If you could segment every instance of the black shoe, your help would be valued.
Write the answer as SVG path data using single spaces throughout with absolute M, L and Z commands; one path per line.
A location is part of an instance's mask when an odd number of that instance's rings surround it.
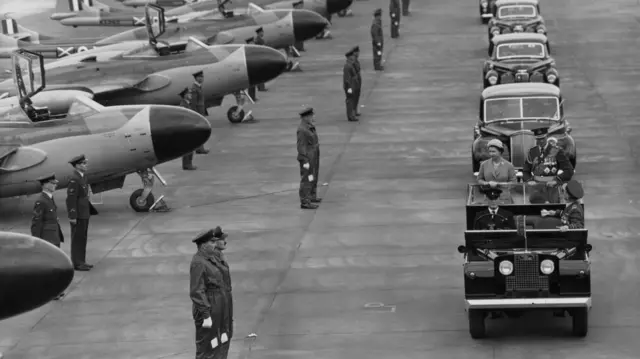
M 183 166 L 183 170 L 190 171 L 197 170 L 197 167 L 192 165 L 188 165 L 190 166 Z
M 317 198 L 313 198 L 309 201 L 312 203 L 321 203 L 322 201 L 322 199 L 320 198 L 315 197 Z
M 262 92 L 266 92 L 269 90 L 266 88 L 261 88 L 263 89 L 258 89 L 258 91 Z
M 77 271 L 90 271 L 91 269 L 91 268 L 85 265 L 81 265 L 77 266 L 74 266 L 74 270 Z
M 302 208 L 300 209 L 317 209 L 319 206 L 315 204 L 311 203 L 302 203 L 300 207 Z
M 352 118 L 354 119 L 348 119 L 349 122 L 357 122 L 360 120 L 356 118 Z
M 207 149 L 203 149 L 205 150 L 196 150 L 196 152 L 194 153 L 199 154 L 208 154 L 210 151 Z
M 384 69 L 384 66 L 380 66 L 376 68 L 375 67 L 375 71 L 384 71 L 385 67 Z
M 85 266 L 91 269 L 92 268 L 95 266 L 90 264 L 84 263 L 84 267 Z
M 61 293 L 52 300 L 58 300 L 62 299 L 65 295 L 67 293 L 62 292 L 64 293 Z

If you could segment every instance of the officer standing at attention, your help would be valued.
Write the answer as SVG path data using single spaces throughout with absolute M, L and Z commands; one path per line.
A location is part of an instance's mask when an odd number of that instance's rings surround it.
M 361 65 L 359 61 L 359 46 L 353 47 L 354 55 L 354 63 L 356 71 L 357 77 L 357 88 L 354 92 L 355 98 L 355 113 L 356 117 L 362 116 L 359 110 L 359 102 L 361 95 L 362 80 L 361 73 Z
M 223 276 L 217 265 L 215 257 L 215 245 L 214 230 L 211 229 L 200 233 L 191 241 L 197 245 L 198 251 L 193 257 L 190 266 L 190 297 L 192 301 L 192 313 L 195 324 L 196 359 L 208 359 L 219 358 L 221 353 L 221 346 L 224 322 L 224 314 L 226 307 Z M 226 336 L 228 341 L 228 333 Z
M 226 296 L 225 300 L 226 304 L 226 313 L 224 314 L 223 323 L 224 330 L 221 335 L 221 359 L 226 359 L 230 348 L 231 340 L 233 336 L 233 307 L 232 288 L 229 265 L 223 252 L 226 248 L 228 234 L 223 232 L 220 226 L 218 226 L 214 229 L 213 240 L 215 245 L 214 256 L 213 256 L 216 260 L 216 265 L 222 274 L 224 292 Z
M 410 4 L 410 0 L 402 0 L 402 15 L 405 16 L 410 16 L 410 12 L 409 10 Z
M 474 220 L 474 230 L 499 230 L 516 229 L 514 217 L 512 213 L 503 209 L 498 206 L 497 201 L 500 197 L 502 190 L 498 188 L 491 188 L 485 191 L 485 194 L 489 202 L 488 209 L 482 211 L 477 214 Z
M 356 107 L 357 100 L 356 99 L 357 92 L 360 87 L 358 80 L 357 66 L 355 63 L 355 47 L 345 54 L 347 59 L 343 69 L 343 87 L 346 97 L 346 108 L 348 121 L 358 121 Z
M 84 155 L 79 155 L 70 160 L 69 163 L 76 168 L 68 184 L 66 202 L 69 220 L 71 225 L 71 260 L 76 271 L 88 271 L 94 266 L 86 263 L 86 251 L 89 221 L 91 215 L 97 215 L 98 213 L 89 200 L 89 188 L 86 176 L 88 161 Z
M 192 96 L 188 87 L 178 94 L 182 98 L 179 106 L 190 109 L 192 108 L 191 102 Z M 193 160 L 193 152 L 190 153 L 182 157 L 182 166 L 183 170 L 196 170 L 197 168 L 192 164 Z
M 399 38 L 399 30 L 401 15 L 401 9 L 400 0 L 390 0 L 390 5 L 389 9 L 391 20 L 391 38 Z
M 299 163 L 301 180 L 299 191 L 299 195 L 302 209 L 316 209 L 319 207 L 314 203 L 320 203 L 321 199 L 317 197 L 314 193 L 317 186 L 317 172 L 319 169 L 319 147 L 318 138 L 314 124 L 314 111 L 311 107 L 300 112 L 301 122 L 297 130 L 297 148 L 298 154 L 297 159 Z
M 374 13 L 374 18 L 371 27 L 371 32 L 373 55 L 373 62 L 375 71 L 383 71 L 384 67 L 382 64 L 382 60 L 384 40 L 383 30 L 382 23 L 382 9 L 378 8 Z
M 191 88 L 191 94 L 192 98 L 191 103 L 191 109 L 205 117 L 209 116 L 205 104 L 204 95 L 202 87 L 204 79 L 203 71 L 199 71 L 195 73 L 194 72 L 193 76 L 195 80 Z M 204 144 L 196 150 L 196 154 L 205 154 L 209 153 L 209 150 L 205 149 Z

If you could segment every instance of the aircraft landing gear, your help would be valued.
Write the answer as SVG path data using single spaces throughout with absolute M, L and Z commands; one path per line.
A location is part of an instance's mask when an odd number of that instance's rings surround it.
M 332 39 L 332 37 L 331 33 L 329 29 L 331 25 L 327 25 L 323 31 L 316 36 L 316 39 L 320 40 L 327 39 Z
M 144 188 L 134 191 L 130 197 L 130 206 L 137 212 L 168 212 L 170 209 L 163 199 L 164 195 L 163 194 L 157 201 L 152 193 L 155 177 L 158 177 L 161 183 L 166 186 L 166 183 L 154 168 L 137 171 L 141 178 Z
M 237 105 L 231 106 L 227 112 L 227 117 L 230 122 L 235 124 L 243 122 L 249 120 L 253 119 L 252 112 L 251 110 L 245 113 L 244 109 L 245 99 L 248 98 L 251 103 L 254 104 L 254 100 L 246 93 L 246 89 L 235 94 L 236 101 Z

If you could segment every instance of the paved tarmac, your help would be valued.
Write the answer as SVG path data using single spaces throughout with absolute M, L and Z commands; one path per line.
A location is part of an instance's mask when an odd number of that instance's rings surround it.
M 89 261 L 97 266 L 89 273 L 78 273 L 65 299 L 0 324 L 0 349 L 7 359 L 194 358 L 193 330 L 188 293 L 188 265 L 195 248 L 190 239 L 201 229 L 221 225 L 230 235 L 228 254 L 232 269 L 237 327 L 230 358 L 408 359 L 599 358 L 638 358 L 640 330 L 639 250 L 640 222 L 638 159 L 640 124 L 637 120 L 640 62 L 638 4 L 636 0 L 542 2 L 566 100 L 566 109 L 578 147 L 578 175 L 586 187 L 586 223 L 593 246 L 593 306 L 589 336 L 581 340 L 570 336 L 570 319 L 528 316 L 520 320 L 497 319 L 489 324 L 490 339 L 471 340 L 463 305 L 462 259 L 455 249 L 463 241 L 465 185 L 472 180 L 469 150 L 481 86 L 481 66 L 486 50 L 486 28 L 480 24 L 477 2 L 466 0 L 412 1 L 413 17 L 403 19 L 401 39 L 389 40 L 388 1 L 371 0 L 354 3 L 354 18 L 335 18 L 332 41 L 310 41 L 301 62 L 305 72 L 285 75 L 275 81 L 254 108 L 260 122 L 230 126 L 219 108 L 210 117 L 214 130 L 208 155 L 196 155 L 197 172 L 182 172 L 178 160 L 158 168 L 170 184 L 154 192 L 166 194 L 175 211 L 165 214 L 134 214 L 128 207 L 128 197 L 139 185 L 139 178 L 128 178 L 125 190 L 106 193 L 90 228 Z M 295 134 L 299 110 L 305 105 L 315 106 L 321 149 L 320 194 L 325 200 L 316 212 L 298 209 Z M 364 83 L 361 124 L 346 123 L 341 85 L 343 53 L 353 45 L 361 45 Z M 376 7 L 384 8 L 386 73 L 373 73 L 369 35 L 370 15 Z M 0 201 L 1 228 L 28 232 L 32 199 Z M 55 195 L 63 204 L 64 191 Z M 254 332 L 258 338 L 244 338 Z

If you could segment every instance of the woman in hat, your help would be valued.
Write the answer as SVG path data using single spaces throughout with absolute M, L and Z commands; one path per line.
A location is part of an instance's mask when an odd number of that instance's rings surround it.
M 190 295 L 192 302 L 192 313 L 196 330 L 195 338 L 196 350 L 196 359 L 219 358 L 222 351 L 223 340 L 229 341 L 225 322 L 226 300 L 225 285 L 223 274 L 220 270 L 215 255 L 216 239 L 214 235 L 215 230 L 211 229 L 200 233 L 191 241 L 197 245 L 198 250 L 192 259 L 190 266 Z
M 581 200 L 584 195 L 583 189 L 580 183 L 575 180 L 570 180 L 565 187 L 565 199 L 568 205 L 562 210 L 541 210 L 541 216 L 545 218 L 534 227 L 537 229 L 543 229 L 540 227 L 551 228 L 558 228 L 562 231 L 565 231 L 569 229 L 584 229 L 584 211 Z
M 488 185 L 492 188 L 496 188 L 500 182 L 516 182 L 516 173 L 513 164 L 503 158 L 502 155 L 504 152 L 504 144 L 498 139 L 493 139 L 488 142 L 487 147 L 490 159 L 483 161 L 480 166 L 477 178 L 478 183 L 481 185 Z

